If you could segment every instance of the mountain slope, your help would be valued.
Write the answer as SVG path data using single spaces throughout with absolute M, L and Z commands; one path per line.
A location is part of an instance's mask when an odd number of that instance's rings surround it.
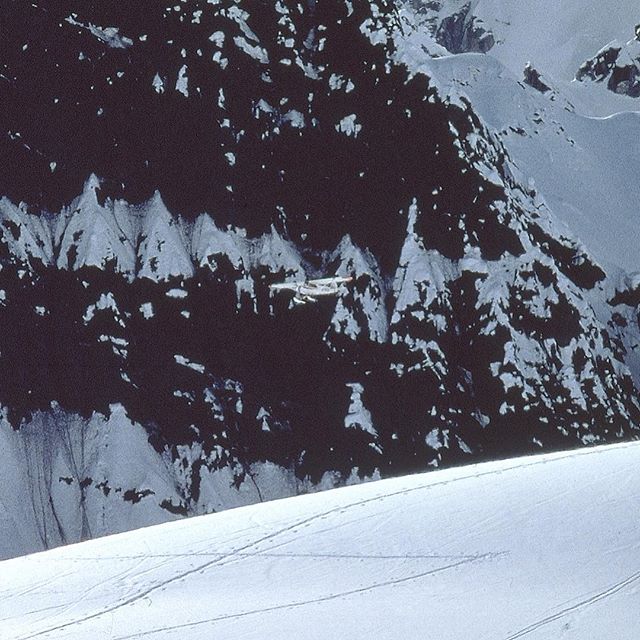
M 0 397 L 3 437 L 14 444 L 0 451 L 0 463 L 39 516 L 33 518 L 9 495 L 5 521 L 12 532 L 28 519 L 24 551 L 81 539 L 112 530 L 270 497 L 467 462 L 630 439 L 640 430 L 637 298 L 635 227 L 637 152 L 616 147 L 638 127 L 637 113 L 599 121 L 581 115 L 552 76 L 531 66 L 522 82 L 494 57 L 486 24 L 457 2 L 437 3 L 436 37 L 425 25 L 425 13 L 398 11 L 392 2 L 265 3 L 259 0 L 161 2 L 146 10 L 103 1 L 87 4 L 61 0 L 45 7 L 15 3 L 0 18 L 14 27 L 2 42 L 0 157 L 6 169 L 0 179 L 0 306 Z M 332 274 L 354 277 L 337 298 L 295 309 L 287 296 L 270 294 L 269 284 Z M 121 476 L 113 463 L 133 441 L 147 475 L 134 466 Z M 75 450 L 99 451 L 103 438 L 115 444 L 102 467 L 99 456 L 75 465 Z M 34 451 L 57 453 L 38 461 L 20 449 L 34 435 Z
M 440 39 L 444 37 L 447 25 L 445 21 L 450 20 L 449 30 L 455 32 L 455 25 L 459 25 L 458 30 L 462 36 L 469 25 L 491 36 L 487 51 L 513 72 L 519 74 L 528 62 L 541 69 L 555 81 L 572 81 L 580 65 L 600 48 L 615 39 L 626 41 L 633 35 L 637 17 L 637 7 L 632 0 L 622 0 L 613 4 L 567 0 L 561 4 L 548 0 L 525 6 L 516 0 L 406 0 L 409 4 L 423 11 L 436 32 L 440 29 Z M 474 49 L 467 47 L 467 52 Z
M 4 559 L 110 534 L 177 519 L 292 495 L 305 489 L 304 484 L 299 486 L 293 473 L 269 464 L 256 464 L 246 468 L 247 482 L 238 482 L 230 466 L 208 468 L 201 444 L 182 447 L 174 457 L 167 451 L 159 452 L 150 444 L 147 430 L 127 418 L 122 406 L 112 406 L 108 418 L 96 414 L 90 419 L 65 414 L 58 406 L 52 411 L 37 414 L 17 432 L 4 420 L 0 421 L 0 444 L 2 464 L 0 470 L 0 558 Z
M 1 563 L 3 580 L 0 590 L 0 618 L 6 640 L 46 637 L 54 639 L 208 638 L 327 637 L 425 638 L 425 634 L 448 640 L 533 638 L 554 640 L 560 636 L 592 640 L 608 636 L 614 628 L 616 639 L 635 639 L 640 620 L 636 602 L 640 586 L 636 517 L 640 500 L 639 445 L 627 444 L 584 451 L 504 461 L 374 483 L 255 506 L 146 529 Z
M 585 70 L 583 82 L 567 82 L 553 73 L 552 61 L 535 61 L 533 72 L 543 74 L 549 86 L 546 92 L 527 83 L 525 69 L 527 58 L 502 56 L 497 45 L 485 54 L 469 53 L 450 55 L 445 51 L 436 60 L 424 52 L 432 49 L 433 39 L 421 21 L 421 13 L 415 14 L 406 8 L 405 32 L 400 47 L 399 57 L 413 69 L 427 74 L 443 99 L 456 102 L 463 98 L 471 103 L 474 109 L 490 129 L 495 131 L 524 180 L 535 187 L 539 197 L 547 203 L 558 221 L 565 224 L 572 234 L 582 241 L 601 263 L 628 271 L 639 271 L 640 263 L 634 242 L 638 221 L 637 203 L 640 195 L 635 177 L 640 167 L 640 157 L 636 146 L 627 142 L 640 135 L 637 99 L 626 98 L 624 103 L 616 103 L 618 96 L 605 90 L 606 82 L 587 82 L 588 75 Z M 530 32 L 524 28 L 525 18 L 530 9 L 522 8 L 522 15 L 512 7 L 513 17 L 522 22 L 520 31 L 504 40 L 504 47 L 513 42 L 530 52 L 548 37 L 552 25 L 559 28 L 552 20 L 553 12 L 539 12 Z M 587 22 L 584 30 L 597 50 L 606 45 L 608 40 L 600 42 L 595 35 L 600 26 L 595 23 Z M 557 64 L 566 61 L 556 45 L 549 43 L 545 49 Z M 563 4 L 561 10 L 566 19 L 573 9 Z M 476 7 L 477 13 L 489 3 L 479 2 Z M 627 12 L 630 33 L 633 12 Z M 584 59 L 571 72 L 576 75 Z M 612 102 L 608 102 L 603 94 L 611 94 Z M 440 17 L 431 29 L 442 24 Z M 424 11 L 423 3 L 416 3 Z

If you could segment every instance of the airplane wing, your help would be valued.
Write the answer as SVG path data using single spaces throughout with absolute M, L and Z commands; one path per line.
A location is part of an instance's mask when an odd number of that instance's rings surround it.
M 309 280 L 305 283 L 308 285 L 316 286 L 336 284 L 351 282 L 354 279 L 351 277 L 329 277 L 331 278 L 326 278 Z
M 282 290 L 288 290 L 295 291 L 298 286 L 303 283 L 297 282 L 289 282 L 287 283 L 278 283 L 269 285 L 269 289 L 277 291 Z

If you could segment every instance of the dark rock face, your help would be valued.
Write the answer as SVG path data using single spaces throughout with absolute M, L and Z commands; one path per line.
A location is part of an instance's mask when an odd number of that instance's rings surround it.
M 551 87 L 543 81 L 540 73 L 528 62 L 524 70 L 524 82 L 541 93 L 546 93 L 551 91 Z
M 387 38 L 376 48 L 359 28 L 368 18 L 375 29 L 376 20 L 365 3 L 303 3 L 225 2 L 212 6 L 203 0 L 186 3 L 160 3 L 147 10 L 105 2 L 84 5 L 71 2 L 54 2 L 46 11 L 14 4 L 1 19 L 15 27 L 2 45 L 8 80 L 3 83 L 3 131 L 11 132 L 3 141 L 2 155 L 10 172 L 3 174 L 0 192 L 14 200 L 54 211 L 77 195 L 90 172 L 104 177 L 103 194 L 140 202 L 159 189 L 170 208 L 190 216 L 208 209 L 222 225 L 228 221 L 256 232 L 268 227 L 280 209 L 295 209 L 315 223 L 341 232 L 325 219 L 332 214 L 338 223 L 343 218 L 378 207 L 390 190 L 384 186 L 390 177 L 413 169 L 411 149 L 397 153 L 416 137 L 407 129 L 417 128 L 396 103 L 385 104 L 403 82 L 406 74 L 395 68 L 385 73 Z M 84 25 L 117 25 L 118 33 L 133 44 L 113 48 Z M 354 201 L 352 183 L 358 181 L 363 185 Z M 427 89 L 415 80 L 413 92 L 423 94 Z
M 613 337 L 613 341 L 623 355 L 624 359 L 630 370 L 636 385 L 640 384 L 640 282 L 637 276 L 627 278 L 617 286 L 614 296 L 609 300 L 609 304 L 614 308 L 609 325 L 609 331 Z
M 451 13 L 446 3 L 441 0 L 405 0 L 411 7 L 421 21 L 421 28 L 427 29 L 438 43 L 451 53 L 487 53 L 495 44 L 495 38 L 492 32 L 486 28 L 482 20 L 473 15 L 471 3 L 467 3 L 460 7 L 458 11 Z
M 118 403 L 149 431 L 153 444 L 178 456 L 180 444 L 200 443 L 209 466 L 234 466 L 240 481 L 252 461 L 269 460 L 316 480 L 326 471 L 395 474 L 436 465 L 632 437 L 640 425 L 637 392 L 624 360 L 624 347 L 588 303 L 607 275 L 579 245 L 556 229 L 552 216 L 517 179 L 505 151 L 468 105 L 443 102 L 425 75 L 413 75 L 393 58 L 394 11 L 388 2 L 193 2 L 141 8 L 133 4 L 55 2 L 45 9 L 15 4 L 1 16 L 16 28 L 2 44 L 4 61 L 2 132 L 0 192 L 31 206 L 0 203 L 0 399 L 16 429 L 27 415 L 56 406 L 85 416 Z M 268 284 L 322 273 L 353 275 L 356 281 L 341 297 L 293 310 L 285 297 L 271 297 Z M 449 25 L 450 46 L 487 46 L 465 15 Z M 33 215 L 39 209 L 55 211 L 78 194 L 91 171 L 104 181 L 89 180 L 82 195 L 57 215 Z
M 469 3 L 459 12 L 444 18 L 435 33 L 437 42 L 443 46 L 452 53 L 486 53 L 495 45 L 495 39 L 492 33 L 484 28 L 482 21 L 471 14 L 471 4 Z
M 580 81 L 590 80 L 605 83 L 610 91 L 636 98 L 640 96 L 640 43 L 635 39 L 625 45 L 614 43 L 603 49 L 581 66 L 576 75 L 576 79 Z

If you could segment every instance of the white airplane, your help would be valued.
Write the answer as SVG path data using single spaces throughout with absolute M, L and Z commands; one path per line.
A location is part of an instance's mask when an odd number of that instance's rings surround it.
M 308 280 L 299 282 L 280 283 L 270 285 L 271 292 L 286 291 L 294 292 L 293 301 L 297 306 L 311 302 L 317 302 L 320 297 L 336 296 L 343 292 L 342 285 L 353 281 L 353 277 L 332 277 L 328 278 Z

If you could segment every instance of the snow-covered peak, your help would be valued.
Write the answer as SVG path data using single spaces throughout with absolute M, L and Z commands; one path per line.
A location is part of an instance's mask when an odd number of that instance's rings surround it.
M 299 252 L 294 244 L 284 239 L 272 224 L 270 231 L 251 243 L 251 254 L 252 262 L 254 267 L 267 267 L 271 273 L 275 273 L 283 271 L 288 275 L 294 275 L 300 278 L 303 274 L 302 259 Z
M 150 201 L 136 209 L 140 220 L 140 239 L 138 249 L 138 258 L 140 267 L 137 275 L 154 280 L 165 280 L 171 277 L 190 278 L 194 272 L 193 264 L 186 247 L 185 234 L 178 220 L 172 216 L 166 207 L 159 192 L 156 192 Z
M 54 240 L 58 252 L 57 267 L 64 269 L 78 269 L 91 266 L 103 269 L 110 265 L 118 272 L 131 277 L 135 275 L 136 262 L 135 249 L 130 238 L 121 227 L 112 203 L 108 202 L 103 206 L 98 200 L 97 193 L 100 188 L 100 182 L 96 176 L 92 175 L 85 184 L 83 192 L 57 219 Z
M 212 217 L 206 214 L 202 214 L 198 217 L 193 226 L 192 235 L 192 256 L 199 267 L 209 266 L 212 270 L 216 269 L 217 263 L 216 258 L 226 257 L 237 271 L 243 271 L 249 267 L 249 261 L 245 238 L 235 230 L 222 230 L 217 227 Z
M 438 296 L 446 291 L 446 281 L 454 279 L 460 274 L 459 270 L 454 263 L 445 259 L 436 251 L 427 251 L 423 243 L 415 232 L 415 225 L 420 213 L 415 203 L 409 207 L 406 239 L 403 246 L 393 284 L 395 305 L 391 320 L 392 323 L 398 322 L 401 314 L 417 304 L 418 319 L 424 319 L 424 308 L 430 306 Z
M 395 474 L 482 457 L 634 437 L 640 424 L 632 354 L 637 344 L 637 292 L 621 285 L 620 270 L 638 271 L 637 204 L 640 199 L 637 112 L 601 119 L 582 116 L 632 98 L 605 91 L 595 82 L 570 82 L 547 66 L 576 35 L 587 37 L 589 55 L 611 39 L 567 29 L 567 16 L 595 21 L 572 0 L 544 11 L 514 2 L 433 0 L 412 25 L 406 6 L 398 21 L 392 3 L 223 0 L 215 4 L 186 0 L 171 7 L 151 4 L 141 13 L 113 8 L 113 21 L 92 4 L 79 19 L 85 24 L 113 24 L 136 43 L 126 48 L 109 46 L 95 33 L 27 3 L 15 5 L 6 34 L 4 83 L 12 128 L 4 139 L 1 192 L 49 213 L 72 199 L 88 170 L 105 177 L 101 193 L 94 177 L 72 208 L 66 207 L 50 243 L 57 263 L 33 273 L 14 265 L 29 253 L 19 242 L 13 254 L 3 242 L 0 276 L 0 322 L 12 330 L 0 345 L 0 370 L 8 372 L 0 391 L 13 427 L 26 426 L 35 410 L 59 420 L 51 402 L 86 416 L 117 402 L 146 432 L 180 481 L 180 500 L 168 508 L 192 513 L 209 478 L 208 471 L 222 469 L 261 498 L 252 465 L 261 459 L 293 473 L 303 488 L 322 479 Z M 346 275 L 351 280 L 316 304 L 288 305 L 287 296 L 270 296 L 270 283 Z M 582 93 L 590 109 L 572 99 Z M 41 40 L 42 23 L 51 37 Z
M 332 341 L 332 335 L 343 335 L 352 340 L 359 338 L 381 343 L 386 342 L 388 322 L 385 304 L 386 290 L 376 259 L 373 255 L 354 244 L 351 238 L 348 234 L 341 241 L 338 246 L 328 259 L 329 265 L 334 265 L 335 275 L 342 277 L 353 277 L 353 281 L 349 286 L 346 293 L 338 299 L 329 330 L 325 339 Z
M 517 180 L 535 191 L 538 203 L 546 202 L 557 223 L 566 227 L 564 233 L 579 239 L 602 265 L 637 271 L 640 258 L 635 246 L 637 203 L 640 199 L 640 185 L 634 177 L 640 169 L 640 153 L 637 146 L 627 143 L 640 135 L 640 119 L 637 112 L 622 113 L 606 118 L 596 118 L 584 115 L 585 99 L 592 110 L 608 112 L 610 105 L 608 99 L 601 103 L 596 98 L 602 93 L 624 101 L 628 108 L 636 106 L 633 97 L 615 95 L 598 86 L 586 93 L 585 83 L 575 81 L 571 85 L 553 82 L 541 67 L 535 66 L 537 76 L 551 91 L 542 91 L 540 86 L 532 87 L 533 64 L 529 66 L 529 82 L 522 81 L 525 64 L 514 72 L 491 54 L 471 54 L 434 59 L 419 47 L 412 46 L 410 37 L 399 43 L 398 58 L 414 70 L 425 74 L 443 99 L 462 106 L 470 104 L 489 131 L 495 132 L 512 161 L 510 170 L 517 175 Z

